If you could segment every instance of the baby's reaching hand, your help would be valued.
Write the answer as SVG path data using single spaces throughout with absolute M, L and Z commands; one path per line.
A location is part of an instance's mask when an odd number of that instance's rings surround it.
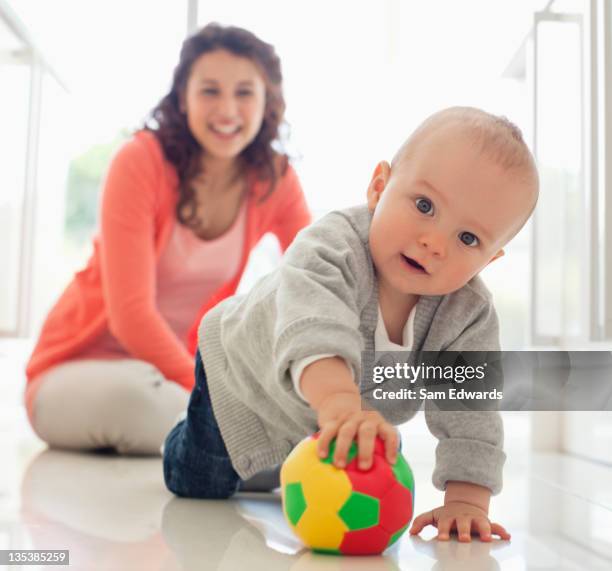
M 359 390 L 353 381 L 353 376 L 344 359 L 337 357 L 316 360 L 305 368 L 300 379 L 301 390 L 312 408 L 318 412 L 318 424 L 321 430 L 317 445 L 318 454 L 322 458 L 327 457 L 332 439 L 336 438 L 333 462 L 336 467 L 342 468 L 346 467 L 348 453 L 352 442 L 356 439 L 358 447 L 358 468 L 367 471 L 372 465 L 376 436 L 385 441 L 385 455 L 388 462 L 393 465 L 396 461 L 399 441 L 398 431 L 377 412 L 372 410 L 364 410 Z
M 488 542 L 492 541 L 492 534 L 498 535 L 501 539 L 510 540 L 510 535 L 503 526 L 490 522 L 487 511 L 479 507 L 469 503 L 458 501 L 451 501 L 442 506 L 420 515 L 414 520 L 410 531 L 410 535 L 416 535 L 429 524 L 438 528 L 437 540 L 449 541 L 451 531 L 457 531 L 459 542 L 471 542 L 471 534 L 480 535 L 481 541 Z
M 375 442 L 377 435 L 385 442 L 385 455 L 388 462 L 392 465 L 396 462 L 398 453 L 399 437 L 398 433 L 394 426 L 387 422 L 378 412 L 369 410 L 361 410 L 361 400 L 359 394 L 335 393 L 324 399 L 319 408 L 318 421 L 321 430 L 317 445 L 318 454 L 322 458 L 326 458 L 332 439 L 336 439 L 333 462 L 336 467 L 342 468 L 346 466 L 349 449 L 353 441 L 357 441 L 358 449 L 358 467 L 362 470 L 370 469 L 373 461 Z

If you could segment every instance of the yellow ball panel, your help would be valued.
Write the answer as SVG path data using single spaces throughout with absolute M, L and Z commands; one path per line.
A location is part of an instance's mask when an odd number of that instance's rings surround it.
M 280 479 L 281 477 L 281 486 L 285 486 L 286 484 L 301 481 L 302 477 L 314 464 L 319 462 L 316 450 L 317 441 L 309 438 L 299 443 L 292 451 L 285 460 L 281 468 Z
M 347 527 L 337 514 L 330 510 L 313 507 L 307 507 L 306 511 L 294 529 L 299 538 L 309 547 L 319 549 L 338 549 L 343 540 Z
M 310 466 L 309 470 L 302 473 L 301 478 L 302 488 L 307 507 L 316 506 L 334 512 L 338 512 L 350 496 L 352 489 L 351 483 L 346 473 L 342 470 L 338 469 L 331 465 L 317 461 L 316 464 Z

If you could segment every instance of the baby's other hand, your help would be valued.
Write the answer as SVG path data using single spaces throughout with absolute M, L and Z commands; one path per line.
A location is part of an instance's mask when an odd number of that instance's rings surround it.
M 428 512 L 421 514 L 414 520 L 410 530 L 410 535 L 418 535 L 427 525 L 432 525 L 438 529 L 437 539 L 443 541 L 449 541 L 451 531 L 456 531 L 459 542 L 471 542 L 471 535 L 480 536 L 481 541 L 488 542 L 492 541 L 492 534 L 498 535 L 501 539 L 510 540 L 510 535 L 502 525 L 490 522 L 486 511 L 481 508 L 468 503 L 453 501 Z

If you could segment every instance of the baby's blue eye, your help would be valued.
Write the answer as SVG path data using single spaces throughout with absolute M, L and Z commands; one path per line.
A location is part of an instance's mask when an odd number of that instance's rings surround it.
M 416 199 L 415 204 L 418 210 L 422 213 L 428 215 L 432 216 L 434 211 L 432 202 L 429 199 L 421 197 L 421 198 Z
M 473 234 L 469 232 L 462 232 L 459 234 L 459 238 L 465 246 L 475 247 L 479 245 L 479 239 Z

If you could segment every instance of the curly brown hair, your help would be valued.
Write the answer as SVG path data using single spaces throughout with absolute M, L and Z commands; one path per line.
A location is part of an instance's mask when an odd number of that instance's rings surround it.
M 179 197 L 176 208 L 176 215 L 180 223 L 194 229 L 198 227 L 197 200 L 191 182 L 201 171 L 201 154 L 205 151 L 195 139 L 188 126 L 185 114 L 181 112 L 180 101 L 184 95 L 193 64 L 202 54 L 222 49 L 238 56 L 247 58 L 254 62 L 262 73 L 266 88 L 264 116 L 260 129 L 253 141 L 241 152 L 240 157 L 247 172 L 254 175 L 258 180 L 269 181 L 266 192 L 259 198 L 264 201 L 274 190 L 278 176 L 284 174 L 289 160 L 285 152 L 277 152 L 273 146 L 283 149 L 280 128 L 284 121 L 285 103 L 282 88 L 282 76 L 280 60 L 273 47 L 245 29 L 210 23 L 184 41 L 181 49 L 179 62 L 174 71 L 171 89 L 154 108 L 145 122 L 145 129 L 152 131 L 159 140 L 166 158 L 176 169 L 179 181 Z

